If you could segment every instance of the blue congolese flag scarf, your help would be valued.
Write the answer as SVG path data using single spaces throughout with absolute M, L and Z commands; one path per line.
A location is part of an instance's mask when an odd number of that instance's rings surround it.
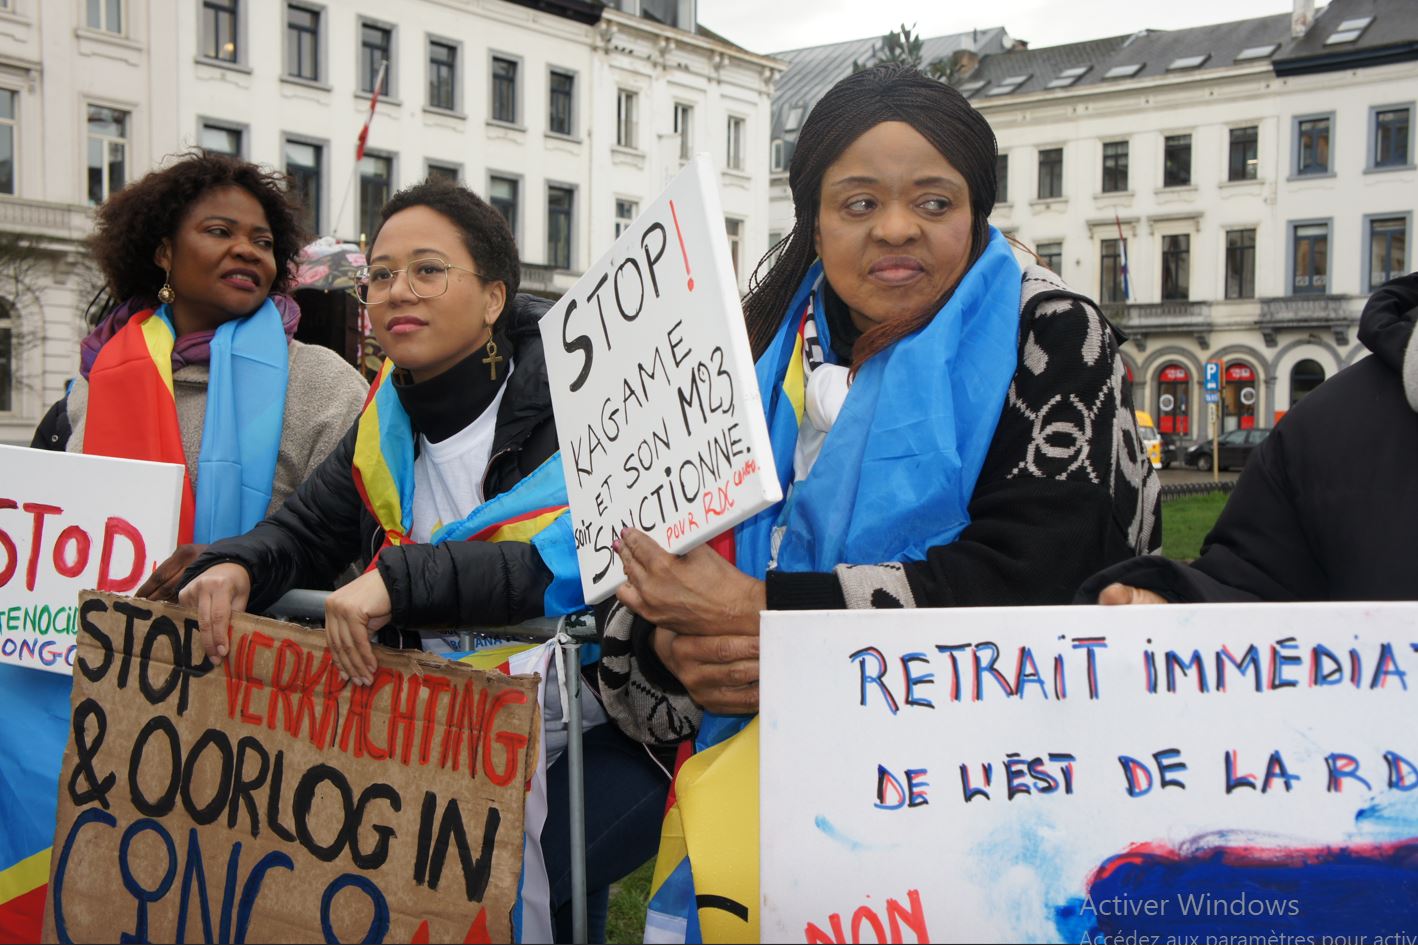
M 432 534 L 430 544 L 466 540 L 531 542 L 554 577 L 544 596 L 544 613 L 552 617 L 585 610 L 563 473 L 559 453 L 553 455 L 511 489 L 482 503 L 461 520 L 445 524 Z M 414 432 L 391 378 L 395 365 L 387 359 L 372 386 L 359 420 L 353 463 L 354 482 L 363 502 L 385 531 L 385 547 L 407 543 L 412 526 L 414 481 Z
M 280 312 L 269 298 L 251 316 L 223 323 L 211 338 L 206 402 L 195 490 L 189 482 L 185 486 L 179 542 L 208 543 L 247 532 L 267 514 L 282 434 L 289 366 L 289 347 Z M 85 453 L 184 464 L 171 367 L 176 337 L 169 305 L 134 315 L 100 351 L 91 370 L 85 436 Z
M 788 308 L 777 335 L 755 366 L 784 500 L 735 528 L 735 564 L 761 580 L 770 566 L 789 572 L 826 572 L 841 563 L 867 564 L 924 559 L 927 549 L 952 542 L 969 523 L 968 507 L 1017 367 L 1021 271 L 1005 238 L 992 227 L 988 244 L 931 323 L 863 364 L 808 476 L 794 486 L 794 455 L 804 407 L 803 327 L 811 317 L 828 358 L 832 359 L 820 261 L 809 270 Z M 646 942 L 758 941 L 758 739 L 753 718 L 704 714 L 693 755 L 680 767 L 664 826 L 646 928 Z M 775 562 L 772 553 L 774 533 L 782 531 Z

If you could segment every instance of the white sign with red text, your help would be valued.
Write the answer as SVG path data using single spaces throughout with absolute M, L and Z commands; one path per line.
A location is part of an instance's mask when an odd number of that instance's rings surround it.
M 177 465 L 0 446 L 0 662 L 71 675 L 79 628 L 77 601 L 80 591 L 90 589 L 130 594 L 176 546 L 184 469 Z
M 703 154 L 691 162 L 542 319 L 541 326 L 585 597 L 591 604 L 607 597 L 626 579 L 611 542 L 628 525 L 644 530 L 671 552 L 682 553 L 718 535 L 781 498 L 712 164 Z

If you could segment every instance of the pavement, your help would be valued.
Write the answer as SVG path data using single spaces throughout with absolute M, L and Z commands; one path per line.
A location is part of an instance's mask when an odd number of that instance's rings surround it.
M 1203 472 L 1187 467 L 1174 464 L 1170 468 L 1158 471 L 1163 485 L 1182 483 L 1211 482 L 1213 475 L 1212 471 Z M 1240 470 L 1229 470 L 1216 473 L 1220 481 L 1235 481 L 1239 476 Z

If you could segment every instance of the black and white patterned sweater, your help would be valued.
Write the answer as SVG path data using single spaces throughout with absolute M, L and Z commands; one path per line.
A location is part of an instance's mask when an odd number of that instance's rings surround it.
M 1121 339 L 1093 302 L 1069 290 L 1056 274 L 1034 265 L 1023 273 L 1020 321 L 1019 363 L 969 507 L 971 521 L 954 542 L 930 549 L 925 560 L 876 565 L 843 565 L 827 573 L 768 573 L 767 605 L 770 610 L 1036 605 L 1069 603 L 1079 585 L 1097 570 L 1135 555 L 1155 553 L 1161 546 L 1160 485 L 1140 443 L 1124 366 L 1117 347 Z M 694 734 L 701 713 L 650 647 L 651 625 L 617 603 L 602 612 L 603 643 L 599 682 L 607 710 L 627 734 L 651 745 L 670 745 Z

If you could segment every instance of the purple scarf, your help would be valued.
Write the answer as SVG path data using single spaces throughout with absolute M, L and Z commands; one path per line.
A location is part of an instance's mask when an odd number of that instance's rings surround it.
M 81 343 L 81 376 L 87 379 L 100 350 L 126 323 L 135 314 L 158 306 L 158 301 L 134 297 L 126 301 L 110 311 Z M 187 365 L 208 363 L 210 359 L 210 344 L 215 331 L 200 331 L 186 334 L 176 339 L 172 356 L 172 370 L 176 372 Z M 293 339 L 301 314 L 298 304 L 290 296 L 275 294 L 270 297 L 280 314 L 287 339 Z

